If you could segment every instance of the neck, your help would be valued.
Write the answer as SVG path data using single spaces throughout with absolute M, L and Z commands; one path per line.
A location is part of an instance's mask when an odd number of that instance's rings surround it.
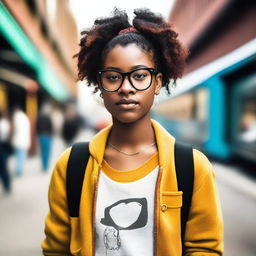
M 134 147 L 147 145 L 152 143 L 155 141 L 155 137 L 153 128 L 149 117 L 135 122 L 133 123 L 120 123 L 119 121 L 113 120 L 113 125 L 109 139 L 109 141 L 113 144 L 117 146 L 127 146 L 131 145 Z

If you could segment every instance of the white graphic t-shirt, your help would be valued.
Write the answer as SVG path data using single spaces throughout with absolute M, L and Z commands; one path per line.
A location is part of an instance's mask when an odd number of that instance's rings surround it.
M 135 256 L 142 255 L 153 256 L 153 236 L 155 188 L 159 169 L 158 166 L 158 154 L 156 153 L 142 166 L 136 169 L 129 171 L 117 171 L 104 162 L 99 178 L 98 190 L 96 206 L 95 229 L 95 256 Z

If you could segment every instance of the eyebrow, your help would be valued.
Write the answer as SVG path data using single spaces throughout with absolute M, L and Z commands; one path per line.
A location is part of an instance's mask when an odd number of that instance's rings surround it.
M 147 66 L 143 65 L 137 65 L 132 67 L 131 66 L 131 70 L 138 68 L 149 68 Z
M 116 67 L 115 67 L 110 66 L 103 69 L 109 70 L 108 69 L 120 71 L 122 70 Z
M 129 69 L 132 70 L 139 68 L 149 68 L 147 66 L 143 65 L 136 65 L 134 66 L 133 66 Z M 119 71 L 121 71 L 121 69 L 117 67 L 114 67 L 110 66 L 105 68 L 106 69 L 111 69 Z

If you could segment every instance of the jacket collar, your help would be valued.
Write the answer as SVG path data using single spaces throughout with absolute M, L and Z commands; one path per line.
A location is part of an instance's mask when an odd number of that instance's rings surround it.
M 153 120 L 151 120 L 154 130 L 159 154 L 159 162 L 160 166 L 167 166 L 170 164 L 171 158 L 171 152 L 173 152 L 175 139 L 174 138 L 174 137 L 167 132 L 157 121 Z

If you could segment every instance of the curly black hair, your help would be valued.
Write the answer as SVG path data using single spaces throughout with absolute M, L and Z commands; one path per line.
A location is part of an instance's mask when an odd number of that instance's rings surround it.
M 164 20 L 162 16 L 154 13 L 147 9 L 136 9 L 134 12 L 135 16 L 132 22 L 133 27 L 139 32 L 132 32 L 119 34 L 120 31 L 131 26 L 128 20 L 128 17 L 125 11 L 115 8 L 111 16 L 106 18 L 102 18 L 95 20 L 94 24 L 89 30 L 85 30 L 81 32 L 82 37 L 80 41 L 80 51 L 74 56 L 78 57 L 78 79 L 81 80 L 87 79 L 89 87 L 93 83 L 95 86 L 95 93 L 98 89 L 97 70 L 101 69 L 104 58 L 109 51 L 117 45 L 121 45 L 123 46 L 134 43 L 147 52 L 153 53 L 153 59 L 155 63 L 157 71 L 163 73 L 163 84 L 169 93 L 169 89 L 168 85 L 171 79 L 175 82 L 179 78 L 182 76 L 186 58 L 188 53 L 187 49 L 183 47 L 177 38 L 178 34 L 172 29 L 170 24 Z

